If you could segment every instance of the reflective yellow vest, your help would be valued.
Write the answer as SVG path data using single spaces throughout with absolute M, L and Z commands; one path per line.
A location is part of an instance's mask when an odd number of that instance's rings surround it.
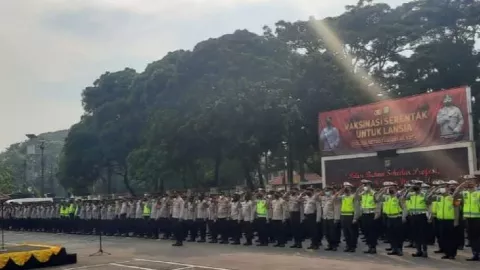
M 432 216 L 436 217 L 437 213 L 437 206 L 438 202 L 437 201 L 433 201 L 431 205 L 431 210 Z
M 74 214 L 75 212 L 75 206 L 74 204 L 70 204 L 70 207 L 69 205 L 67 212 L 68 210 L 67 215 Z
M 382 213 L 385 214 L 386 214 L 386 202 L 389 200 L 390 196 L 391 195 L 384 195 L 383 198 L 382 209 Z
M 437 203 L 437 219 L 442 220 L 453 220 L 455 219 L 454 206 L 454 201 L 452 196 L 448 195 L 449 196 L 441 196 L 438 202 Z
M 463 194 L 463 216 L 466 218 L 480 218 L 480 192 L 478 191 L 470 192 L 472 191 L 465 191 Z
M 258 200 L 256 206 L 256 211 L 257 217 L 266 217 L 267 215 L 267 208 L 266 201 L 264 200 Z
M 151 214 L 151 209 L 148 204 L 149 203 L 145 203 L 143 209 L 143 216 L 150 216 Z
M 427 209 L 427 205 L 425 200 L 425 196 L 422 194 L 419 195 L 415 194 L 413 196 L 412 194 L 407 202 L 407 208 L 409 212 L 409 213 L 416 214 L 421 213 L 425 213 Z
M 65 206 L 61 206 L 60 211 L 60 216 L 64 217 L 67 216 L 68 216 L 68 208 Z
M 401 215 L 402 214 L 402 210 L 399 199 L 395 196 L 390 196 L 384 203 L 384 208 L 385 214 L 389 217 L 397 217 Z
M 342 198 L 341 211 L 341 215 L 350 216 L 354 215 L 354 195 L 350 195 Z
M 361 205 L 363 213 L 373 213 L 373 212 L 376 208 L 376 204 L 375 202 L 374 195 L 372 192 L 368 192 L 368 193 L 362 195 L 361 200 Z

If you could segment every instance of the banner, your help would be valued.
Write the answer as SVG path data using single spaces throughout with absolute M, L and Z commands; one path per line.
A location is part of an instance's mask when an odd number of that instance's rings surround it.
M 470 140 L 469 136 L 470 132 L 468 108 L 469 97 L 466 87 L 463 87 L 393 100 L 388 100 L 362 106 L 355 107 L 320 113 L 319 118 L 319 137 L 322 151 L 335 155 L 340 154 L 367 152 L 375 152 L 387 150 L 437 145 Z
M 388 158 L 370 157 L 364 157 L 334 160 L 329 160 L 325 161 L 325 178 L 328 185 L 340 185 L 347 180 L 354 185 L 359 187 L 361 179 L 367 179 L 373 181 L 377 186 L 381 186 L 384 181 L 392 181 L 402 185 L 412 179 L 421 180 L 428 183 L 438 179 L 449 180 L 453 179 L 458 180 L 459 176 L 469 174 L 469 170 L 468 147 L 408 153 L 403 153 L 397 156 Z

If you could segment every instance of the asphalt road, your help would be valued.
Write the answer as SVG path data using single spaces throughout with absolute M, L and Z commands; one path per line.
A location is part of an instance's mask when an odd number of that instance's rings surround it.
M 65 269 L 109 270 L 113 269 L 162 270 L 264 270 L 279 270 L 290 269 L 294 270 L 311 269 L 353 270 L 405 270 L 413 267 L 417 270 L 444 269 L 462 269 L 479 268 L 480 262 L 466 262 L 465 258 L 470 257 L 469 250 L 460 251 L 456 261 L 441 260 L 439 255 L 431 253 L 429 259 L 419 258 L 412 258 L 410 254 L 414 250 L 406 249 L 404 257 L 388 256 L 384 250 L 385 245 L 379 246 L 377 255 L 366 255 L 362 252 L 364 246 L 360 247 L 356 253 L 345 253 L 340 250 L 336 252 L 328 252 L 323 250 L 313 251 L 285 248 L 263 247 L 250 247 L 201 243 L 185 243 L 185 247 L 171 247 L 172 241 L 114 237 L 103 237 L 104 250 L 112 255 L 94 256 L 88 256 L 99 249 L 98 236 L 88 236 L 40 233 L 16 232 L 5 232 L 5 243 L 33 243 L 52 244 L 64 246 L 69 253 L 78 253 L 78 264 L 65 266 L 50 269 Z

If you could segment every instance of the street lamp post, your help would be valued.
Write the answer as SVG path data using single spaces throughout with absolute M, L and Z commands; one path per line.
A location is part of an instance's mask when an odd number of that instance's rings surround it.
M 40 145 L 41 155 L 41 182 L 40 191 L 42 198 L 45 194 L 45 189 L 44 191 L 45 185 L 45 166 L 44 157 L 45 141 L 41 141 Z
M 40 192 L 42 197 L 44 196 L 45 192 L 44 188 L 45 186 L 45 164 L 44 159 L 45 141 L 41 139 L 39 147 L 40 149 L 40 155 L 41 171 L 40 188 Z M 28 138 L 31 140 L 38 138 L 38 136 L 34 134 L 26 134 L 27 138 Z

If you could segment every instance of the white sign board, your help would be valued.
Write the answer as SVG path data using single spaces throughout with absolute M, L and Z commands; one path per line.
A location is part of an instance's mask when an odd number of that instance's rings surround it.
M 35 147 L 36 149 L 35 145 L 27 145 L 27 155 L 35 155 Z

